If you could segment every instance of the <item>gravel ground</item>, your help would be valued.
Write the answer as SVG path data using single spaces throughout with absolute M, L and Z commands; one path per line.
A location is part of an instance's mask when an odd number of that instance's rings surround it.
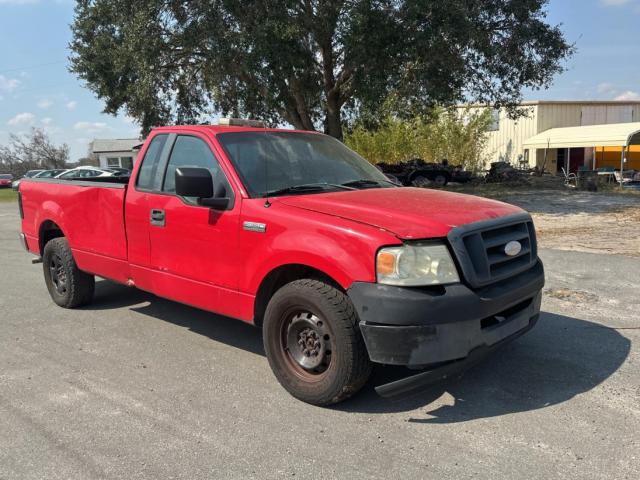
M 252 327 L 104 281 L 98 282 L 95 302 L 84 310 L 66 311 L 51 303 L 42 279 L 41 265 L 32 265 L 17 243 L 18 219 L 15 204 L 0 204 L 0 463 L 0 479 L 314 478 L 557 479 L 640 479 L 640 331 L 638 283 L 639 258 L 542 249 L 548 275 L 541 319 L 536 328 L 463 376 L 438 385 L 425 393 L 393 402 L 376 397 L 372 385 L 396 372 L 380 368 L 363 393 L 329 410 L 310 406 L 291 398 L 275 381 L 264 357 L 260 332 Z
M 591 193 L 568 190 L 529 191 L 503 195 L 501 199 L 519 206 L 531 212 L 535 222 L 541 246 L 554 249 L 623 255 L 640 257 L 640 194 Z

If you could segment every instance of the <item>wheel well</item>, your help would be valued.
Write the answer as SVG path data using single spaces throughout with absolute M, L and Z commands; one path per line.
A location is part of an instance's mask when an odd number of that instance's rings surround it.
M 344 292 L 344 289 L 332 278 L 323 272 L 319 270 L 309 266 L 297 264 L 287 264 L 276 268 L 270 272 L 262 281 L 258 290 L 255 301 L 254 314 L 254 324 L 261 328 L 266 307 L 274 293 L 284 285 L 293 281 L 305 278 L 310 278 L 322 281 Z
M 40 253 L 43 254 L 45 245 L 51 240 L 55 238 L 64 237 L 65 235 L 57 224 L 52 221 L 48 220 L 41 224 L 39 232 L 39 245 Z

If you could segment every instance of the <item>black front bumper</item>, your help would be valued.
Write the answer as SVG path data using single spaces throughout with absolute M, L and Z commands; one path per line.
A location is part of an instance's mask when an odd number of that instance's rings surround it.
M 540 310 L 541 290 L 544 284 L 543 263 L 539 262 L 529 270 L 507 280 L 478 290 L 472 290 L 461 283 L 435 288 L 407 288 L 360 282 L 355 283 L 347 290 L 360 318 L 360 326 L 371 360 L 378 363 L 420 368 L 461 360 L 476 352 L 490 349 L 522 334 L 535 324 Z

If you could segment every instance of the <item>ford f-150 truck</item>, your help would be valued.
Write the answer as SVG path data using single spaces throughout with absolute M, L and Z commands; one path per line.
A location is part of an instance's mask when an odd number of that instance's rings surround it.
M 404 366 L 421 371 L 377 388 L 380 394 L 390 396 L 409 391 L 469 366 L 497 347 L 531 329 L 538 319 L 544 276 L 532 220 L 522 209 L 496 201 L 430 189 L 397 187 L 376 168 L 335 139 L 320 133 L 263 128 L 230 121 L 231 125 L 161 127 L 153 130 L 142 147 L 130 178 L 110 177 L 91 179 L 24 179 L 19 191 L 23 246 L 43 263 L 44 279 L 54 303 L 69 309 L 92 302 L 95 275 L 173 300 L 253 324 L 263 330 L 264 348 L 273 373 L 285 389 L 299 399 L 319 406 L 338 402 L 357 392 L 367 381 L 374 363 Z

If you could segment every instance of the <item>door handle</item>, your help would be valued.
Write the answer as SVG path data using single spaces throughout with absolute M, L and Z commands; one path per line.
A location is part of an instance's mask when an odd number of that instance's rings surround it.
M 165 225 L 165 211 L 160 209 L 152 209 L 150 213 L 150 221 L 151 225 L 164 227 Z

